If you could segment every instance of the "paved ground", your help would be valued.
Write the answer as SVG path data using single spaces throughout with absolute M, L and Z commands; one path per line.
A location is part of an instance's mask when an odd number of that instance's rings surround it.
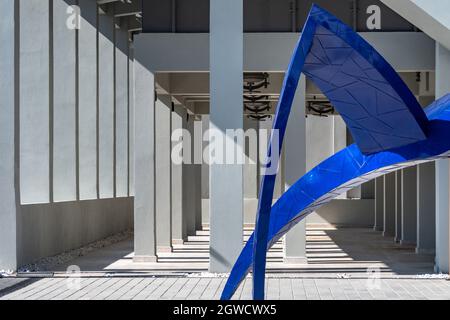
M 41 279 L 11 293 L 4 295 L 0 292 L 0 300 L 141 300 L 175 299 L 180 300 L 209 300 L 218 299 L 225 282 L 224 278 L 175 278 L 165 277 L 153 278 L 149 277 L 119 278 L 104 278 L 87 278 L 81 279 L 80 285 L 77 289 L 75 279 L 55 278 Z M 378 283 L 374 280 L 356 279 L 312 279 L 290 278 L 269 278 L 267 282 L 268 300 L 362 300 L 385 299 L 392 300 L 405 299 L 420 300 L 438 299 L 450 300 L 450 281 L 435 279 L 381 279 Z M 251 299 L 251 279 L 246 279 L 233 299 L 247 300 Z
M 268 255 L 268 272 L 282 274 L 293 274 L 319 277 L 328 276 L 336 276 L 342 274 L 366 275 L 368 268 L 378 267 L 382 274 L 387 276 L 398 275 L 412 275 L 433 273 L 434 259 L 433 255 L 415 254 L 415 248 L 396 244 L 392 237 L 385 237 L 371 229 L 355 228 L 338 228 L 321 226 L 317 228 L 308 227 L 307 234 L 307 252 L 308 264 L 288 264 L 283 262 L 283 245 L 281 241 L 272 248 Z M 142 272 L 146 273 L 165 272 L 207 272 L 209 264 L 209 230 L 201 230 L 194 236 L 190 236 L 185 244 L 173 245 L 173 253 L 159 253 L 158 258 L 158 263 L 133 263 L 133 239 L 118 243 L 112 246 L 95 251 L 83 257 L 78 258 L 65 265 L 61 265 L 57 270 L 64 273 L 69 265 L 78 265 L 83 272 Z M 245 230 L 245 239 L 250 235 L 251 230 Z
M 433 255 L 416 254 L 414 248 L 396 244 L 392 239 L 370 229 L 339 229 L 321 226 L 320 228 L 307 228 L 307 252 L 308 264 L 287 264 L 283 262 L 283 244 L 278 242 L 269 253 L 268 264 L 267 299 L 450 299 L 450 281 L 435 278 L 430 280 L 428 274 L 433 273 Z M 120 242 L 108 247 L 97 250 L 55 268 L 54 277 L 33 279 L 0 279 L 0 299 L 114 299 L 134 299 L 138 300 L 151 299 L 218 299 L 227 279 L 201 273 L 207 271 L 209 258 L 209 230 L 203 230 L 192 236 L 183 245 L 174 245 L 173 253 L 159 253 L 158 263 L 132 263 L 133 253 L 132 239 Z M 235 299 L 251 300 L 251 279 L 247 278 L 236 293 Z M 67 279 L 65 270 L 72 265 L 80 266 L 82 279 Z M 252 230 L 246 230 L 246 239 Z

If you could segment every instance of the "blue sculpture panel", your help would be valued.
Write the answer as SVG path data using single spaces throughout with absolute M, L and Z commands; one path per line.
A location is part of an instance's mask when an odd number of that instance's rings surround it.
M 333 16 L 317 6 L 313 6 L 287 72 L 275 118 L 273 129 L 280 130 L 279 141 L 275 141 L 275 136 L 271 137 L 268 154 L 272 152 L 271 144 L 278 142 L 281 148 L 291 108 L 301 72 L 313 80 L 339 111 L 351 131 L 356 143 L 327 159 L 300 179 L 271 206 L 276 175 L 265 175 L 262 182 L 255 231 L 245 246 L 232 270 L 222 295 L 222 299 L 230 299 L 253 265 L 253 289 L 254 299 L 264 299 L 266 251 L 287 232 L 310 213 L 345 192 L 377 177 L 418 163 L 450 156 L 450 102 L 450 95 L 445 96 L 434 103 L 424 112 L 413 95 L 398 75 L 379 53 L 350 28 Z

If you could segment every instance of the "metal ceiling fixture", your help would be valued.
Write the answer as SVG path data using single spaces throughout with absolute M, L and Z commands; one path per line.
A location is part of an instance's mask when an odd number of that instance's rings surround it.
M 323 117 L 334 114 L 335 110 L 331 103 L 327 101 L 309 101 L 307 106 L 308 110 L 311 114 Z
M 270 96 L 262 94 L 257 90 L 264 88 L 268 88 L 269 84 L 269 73 L 246 73 L 244 76 L 244 109 L 250 113 L 247 117 L 254 120 L 259 121 L 263 121 L 272 117 L 268 114 L 265 113 L 271 110 L 271 104 L 269 100 Z

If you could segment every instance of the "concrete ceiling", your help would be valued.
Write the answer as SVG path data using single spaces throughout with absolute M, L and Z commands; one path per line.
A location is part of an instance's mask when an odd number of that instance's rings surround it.
M 116 23 L 121 24 L 125 24 L 130 32 L 140 32 L 142 29 L 142 0 L 92 0 L 96 1 L 99 6 L 99 13 L 111 13 L 116 19 Z
M 386 5 L 413 24 L 419 28 L 424 32 L 450 50 L 450 0 L 380 0 Z

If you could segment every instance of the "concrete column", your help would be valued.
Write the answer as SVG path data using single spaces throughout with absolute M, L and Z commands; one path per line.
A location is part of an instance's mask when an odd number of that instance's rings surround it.
M 417 167 L 413 167 L 407 168 L 402 170 L 402 220 L 401 218 L 402 226 L 402 235 L 400 243 L 407 245 L 415 245 L 417 240 Z
M 384 217 L 383 219 L 384 223 L 383 232 L 383 236 L 395 236 L 395 227 L 396 197 L 396 172 L 384 175 Z
M 19 196 L 17 191 L 19 187 L 16 179 L 18 171 L 16 141 L 18 137 L 17 133 L 18 125 L 17 120 L 18 110 L 15 97 L 17 88 L 15 66 L 17 61 L 16 40 L 16 30 L 15 26 L 17 17 L 16 0 L 5 0 L 0 2 L 0 43 L 3 43 L 0 47 L 0 130 L 0 241 L 0 270 L 16 270 L 18 266 L 17 245 L 17 211 L 20 207 Z
M 115 50 L 114 45 L 114 21 L 111 13 L 107 14 L 99 14 L 98 19 L 98 76 L 98 144 L 98 164 L 99 172 L 98 170 L 99 198 L 106 199 L 114 197 L 115 186 L 114 161 L 114 99 L 114 72 L 115 74 L 114 55 Z
M 115 33 L 115 40 L 116 44 L 115 53 L 115 110 L 114 114 L 115 128 L 115 197 L 127 197 L 129 193 L 129 188 L 128 184 L 129 174 L 128 170 L 129 162 L 129 134 L 128 130 L 129 116 L 128 81 L 128 33 L 126 29 L 127 25 L 123 25 L 121 30 L 116 28 Z
M 58 202 L 77 201 L 77 152 L 76 137 L 77 131 L 76 120 L 77 104 L 76 93 L 77 69 L 76 28 L 71 29 L 67 27 L 67 11 L 69 6 L 77 4 L 75 0 L 53 0 L 53 62 L 52 68 L 53 72 L 53 160 L 53 201 Z
M 172 239 L 171 232 L 171 97 L 166 95 L 158 95 L 158 99 L 155 105 L 155 180 L 156 186 L 155 190 L 156 212 L 156 228 L 157 252 L 171 252 L 172 248 L 171 239 Z
M 306 168 L 306 134 L 305 105 L 306 81 L 304 76 L 302 76 L 299 83 L 287 127 L 284 146 L 285 158 L 285 189 L 287 190 L 301 177 L 305 174 Z M 306 218 L 287 233 L 285 240 L 284 261 L 287 263 L 307 263 L 306 252 Z
M 172 235 L 172 244 L 182 244 L 184 241 L 186 236 L 185 232 L 185 228 L 183 228 L 183 219 L 184 221 L 183 212 L 183 164 L 174 162 L 173 158 L 171 162 L 172 167 L 171 182 L 171 195 Z M 172 134 L 180 132 L 183 130 L 183 119 L 186 115 L 182 113 L 184 109 L 182 106 L 176 105 L 172 113 Z M 179 140 L 172 139 L 172 149 L 174 152 L 176 147 L 183 145 L 182 134 Z M 176 156 L 175 154 L 172 154 L 172 158 Z M 183 154 L 178 154 L 181 158 Z
M 128 66 L 129 74 L 128 72 L 129 86 L 129 129 L 129 191 L 129 196 L 133 197 L 135 194 L 135 170 L 134 166 L 135 162 L 134 160 L 135 152 L 135 139 L 134 135 L 135 117 L 135 90 L 134 61 L 134 48 L 133 43 L 129 43 L 129 55 Z
M 197 194 L 196 189 L 196 182 L 193 150 L 194 152 L 194 117 L 186 114 L 184 123 L 186 136 L 184 138 L 183 152 L 185 159 L 185 163 L 183 167 L 183 214 L 185 222 L 186 235 L 195 235 L 196 231 L 196 212 L 197 208 L 196 197 Z
M 435 162 L 430 162 L 428 163 L 417 165 L 417 239 L 416 252 L 421 253 L 435 253 L 436 230 L 435 199 L 436 199 L 435 188 Z
M 449 233 L 450 225 L 449 214 L 450 208 L 449 204 L 450 192 L 449 186 L 450 172 L 449 168 L 450 164 L 449 160 L 440 160 L 436 162 L 436 265 L 435 267 L 438 272 L 449 272 L 450 248 L 450 240 Z M 436 45 L 436 99 L 450 92 L 450 51 L 438 43 Z
M 202 205 L 202 219 L 204 226 L 209 225 L 209 201 L 210 197 L 209 192 L 209 164 L 204 161 L 202 165 L 201 181 Z M 202 115 L 202 127 L 204 136 L 209 129 L 209 121 L 210 123 L 209 115 Z M 204 141 L 202 145 L 203 145 L 203 151 L 208 145 L 208 141 Z
M 193 169 L 194 179 L 193 183 L 195 195 L 194 196 L 195 218 L 195 231 L 203 229 L 202 220 L 203 222 L 202 213 L 202 164 L 203 150 L 202 145 L 203 141 L 202 136 L 202 121 L 194 117 L 194 147 L 193 151 L 194 155 L 194 160 Z
M 49 22 L 50 2 L 39 0 L 20 0 L 20 86 L 19 90 L 20 100 L 20 182 L 21 200 L 23 204 L 49 203 L 50 199 L 50 107 L 50 30 Z
M 396 192 L 396 197 L 395 202 L 396 200 L 395 221 L 395 237 L 394 241 L 399 243 L 401 241 L 402 231 L 402 177 L 402 171 L 400 170 L 396 172 L 396 187 L 395 194 Z
M 382 176 L 375 179 L 375 217 L 374 230 L 377 231 L 383 231 L 384 225 L 384 177 Z
M 211 94 L 210 117 L 210 128 L 226 135 L 226 129 L 242 129 L 243 125 L 243 0 L 210 0 L 210 73 L 210 90 Z M 218 164 L 212 163 L 210 167 L 210 223 L 211 229 L 210 272 L 229 272 L 242 249 L 243 243 L 243 174 L 242 165 L 234 164 Z M 238 144 L 236 149 L 243 149 Z
M 97 6 L 96 2 L 89 0 L 79 0 L 79 4 L 81 12 L 81 24 L 78 33 L 78 45 L 79 51 L 78 62 L 78 67 L 79 79 L 83 79 L 78 84 L 78 114 L 79 130 L 78 134 L 79 162 L 79 196 L 80 200 L 90 200 L 97 199 L 98 192 L 97 189 L 97 28 Z
M 156 262 L 155 219 L 155 213 L 154 209 L 155 203 L 154 138 L 154 133 L 155 83 L 154 74 L 144 65 L 140 63 L 147 53 L 137 50 L 135 52 L 136 59 L 134 64 L 135 84 L 135 129 L 134 133 L 135 139 L 135 198 L 134 202 L 135 246 L 135 255 L 134 260 L 137 262 Z

